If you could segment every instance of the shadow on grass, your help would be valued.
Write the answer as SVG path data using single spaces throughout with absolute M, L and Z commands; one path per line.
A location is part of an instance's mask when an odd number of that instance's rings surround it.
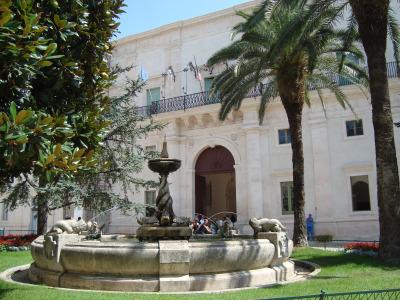
M 0 299 L 4 299 L 7 295 L 8 294 L 9 294 L 17 290 L 19 288 L 12 288 L 9 287 L 5 288 L 0 288 Z
M 376 257 L 372 257 L 365 255 L 347 254 L 343 252 L 334 252 L 321 250 L 309 249 L 298 249 L 298 253 L 295 255 L 297 259 L 307 260 L 317 264 L 322 267 L 334 267 L 346 265 L 351 265 L 355 264 L 361 266 L 377 268 L 387 271 L 393 271 L 399 269 L 399 265 L 389 264 L 381 261 Z

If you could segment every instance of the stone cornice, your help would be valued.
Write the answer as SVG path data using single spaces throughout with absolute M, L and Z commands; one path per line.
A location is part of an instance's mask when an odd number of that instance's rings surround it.
M 171 30 L 182 29 L 180 28 L 196 25 L 200 23 L 207 23 L 213 20 L 226 16 L 231 16 L 235 15 L 236 11 L 249 9 L 257 6 L 261 1 L 259 0 L 255 0 L 248 2 L 215 12 L 204 15 L 181 21 L 179 21 L 140 33 L 128 36 L 114 41 L 114 46 L 117 47 L 129 43 L 142 39 L 147 38 L 158 35 Z

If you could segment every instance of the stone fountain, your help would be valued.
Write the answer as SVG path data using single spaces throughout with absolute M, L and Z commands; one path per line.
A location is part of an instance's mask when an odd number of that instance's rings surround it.
M 189 239 L 192 234 L 190 227 L 189 229 L 190 218 L 178 217 L 177 218 L 173 210 L 173 201 L 169 191 L 168 180 L 168 175 L 173 172 L 179 169 L 181 165 L 181 161 L 177 159 L 171 159 L 168 154 L 167 147 L 167 143 L 164 137 L 163 147 L 161 154 L 161 158 L 157 159 L 149 160 L 148 165 L 149 169 L 160 174 L 160 184 L 156 201 L 156 208 L 152 216 L 138 219 L 138 223 L 142 225 L 137 231 L 137 238 L 141 241 L 146 240 Z
M 59 222 L 46 235 L 38 237 L 31 245 L 31 251 L 34 261 L 28 270 L 29 278 L 32 282 L 43 283 L 49 286 L 82 289 L 141 292 L 168 292 L 211 291 L 247 287 L 254 287 L 290 281 L 296 278 L 295 263 L 289 259 L 293 248 L 292 243 L 288 238 L 284 227 L 277 219 L 251 219 L 249 224 L 254 230 L 254 236 L 242 236 L 229 239 L 223 239 L 210 235 L 208 239 L 192 237 L 188 218 L 180 218 L 175 215 L 167 180 L 169 174 L 179 169 L 181 161 L 168 158 L 166 141 L 164 142 L 161 158 L 148 161 L 148 165 L 150 169 L 160 174 L 160 184 L 156 201 L 156 207 L 153 215 L 138 220 L 141 226 L 137 231 L 137 239 L 131 237 L 118 235 L 102 235 L 98 240 L 88 240 L 88 236 L 98 236 L 98 225 L 94 224 L 77 223 L 73 220 L 64 220 Z

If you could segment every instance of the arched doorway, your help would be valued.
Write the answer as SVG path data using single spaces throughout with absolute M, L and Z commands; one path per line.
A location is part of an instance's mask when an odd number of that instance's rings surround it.
M 203 151 L 197 159 L 195 169 L 196 173 L 195 178 L 195 212 L 209 216 L 222 211 L 236 212 L 236 198 L 235 175 L 234 167 L 235 163 L 234 159 L 231 153 L 224 146 L 216 146 L 213 148 L 208 148 Z

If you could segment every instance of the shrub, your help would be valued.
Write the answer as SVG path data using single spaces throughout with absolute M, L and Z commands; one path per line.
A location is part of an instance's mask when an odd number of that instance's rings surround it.
M 12 235 L 0 236 L 0 252 L 8 250 L 13 250 L 13 249 L 21 247 L 21 249 L 26 249 L 23 247 L 29 247 L 31 243 L 37 236 L 32 234 L 28 234 L 30 235 L 24 235 L 20 236 L 16 235 Z
M 319 235 L 315 236 L 315 240 L 319 242 L 329 242 L 333 240 L 333 236 L 328 234 L 326 235 Z
M 371 242 L 351 242 L 353 243 L 348 243 L 344 245 L 344 249 L 347 251 L 352 250 L 369 251 L 378 252 L 379 248 L 379 243 Z

